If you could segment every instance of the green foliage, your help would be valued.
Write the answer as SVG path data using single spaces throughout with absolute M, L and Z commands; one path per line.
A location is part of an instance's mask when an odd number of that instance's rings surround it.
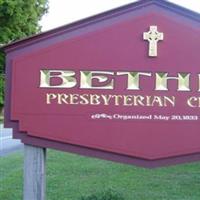
M 4 101 L 4 82 L 5 76 L 4 78 L 3 68 L 2 71 L 0 67 L 0 113 L 1 115 L 1 108 L 3 107 Z M 4 55 L 1 51 L 0 54 L 0 66 L 2 65 L 3 67 L 4 63 Z
M 103 191 L 103 192 L 90 195 L 90 196 L 83 197 L 82 196 L 80 200 L 125 200 L 125 198 L 117 192 L 113 190 L 110 189 L 110 190 Z
M 0 74 L 0 109 L 3 105 L 4 103 L 4 75 L 2 74 Z
M 40 25 L 38 23 L 42 16 L 47 12 L 48 8 L 48 0 L 0 0 L 0 45 L 9 43 L 9 42 L 24 38 L 40 31 L 41 29 Z M 5 82 L 2 78 L 4 71 L 5 71 L 4 66 L 4 62 L 5 58 L 3 53 L 0 53 L 0 76 L 1 74 L 0 81 L 0 105 L 2 104 L 3 94 L 3 90 L 4 86 L 2 84 Z
M 6 43 L 10 41 L 20 39 L 40 31 L 40 26 L 38 25 L 38 21 L 40 20 L 44 13 L 46 13 L 48 8 L 47 0 L 25 0 L 27 1 L 21 0 L 0 0 L 0 43 Z

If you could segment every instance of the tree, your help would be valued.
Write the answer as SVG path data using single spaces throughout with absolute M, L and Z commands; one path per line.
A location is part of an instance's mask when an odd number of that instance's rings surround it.
M 39 22 L 42 17 L 48 10 L 48 0 L 0 0 L 0 45 L 9 43 L 9 42 L 17 40 L 34 34 L 40 32 L 41 28 L 38 22 Z M 4 67 L 4 56 L 3 52 L 0 52 L 0 107 L 4 106 L 3 105 L 4 93 Z

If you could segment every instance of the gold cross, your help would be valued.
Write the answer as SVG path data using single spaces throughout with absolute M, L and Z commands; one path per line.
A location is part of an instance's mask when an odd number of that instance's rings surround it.
M 143 35 L 143 39 L 148 41 L 149 43 L 149 56 L 152 57 L 157 57 L 158 53 L 158 46 L 157 48 L 158 44 L 156 44 L 160 41 L 164 40 L 164 33 L 162 33 L 158 32 L 157 27 L 158 26 L 150 26 L 150 28 L 149 32 L 144 32 Z

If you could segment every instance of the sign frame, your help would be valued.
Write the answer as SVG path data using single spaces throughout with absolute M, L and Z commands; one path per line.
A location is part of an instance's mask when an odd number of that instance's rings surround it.
M 151 168 L 176 164 L 188 162 L 199 161 L 200 159 L 200 152 L 191 154 L 171 157 L 167 158 L 159 159 L 145 159 L 137 157 L 123 155 L 93 148 L 53 141 L 40 138 L 32 137 L 23 132 L 19 132 L 19 123 L 16 121 L 12 121 L 10 116 L 11 112 L 11 96 L 12 88 L 11 83 L 13 60 L 20 55 L 28 51 L 35 50 L 44 46 L 49 46 L 57 43 L 63 40 L 62 35 L 66 37 L 65 38 L 76 35 L 78 31 L 79 32 L 90 31 L 90 26 L 98 26 L 99 22 L 103 26 L 107 26 L 106 21 L 107 19 L 111 19 L 116 20 L 115 16 L 126 15 L 136 15 L 135 11 L 143 8 L 147 8 L 153 11 L 155 8 L 158 12 L 164 9 L 168 10 L 177 14 L 181 17 L 177 20 L 182 20 L 182 16 L 183 17 L 194 23 L 190 26 L 193 26 L 200 23 L 200 15 L 188 10 L 162 0 L 144 0 L 110 11 L 104 13 L 78 22 L 49 31 L 45 33 L 39 34 L 29 38 L 9 44 L 3 48 L 7 55 L 6 60 L 6 76 L 5 119 L 5 126 L 8 128 L 13 128 L 14 138 L 19 139 L 26 145 L 31 145 L 40 147 L 45 148 L 51 148 L 81 155 L 119 162 L 123 163 L 132 164 L 144 167 Z

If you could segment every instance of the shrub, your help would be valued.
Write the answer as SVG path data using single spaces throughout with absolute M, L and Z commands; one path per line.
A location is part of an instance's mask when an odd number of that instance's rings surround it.
M 125 200 L 125 198 L 119 193 L 113 190 L 108 190 L 101 192 L 89 195 L 90 196 L 82 196 L 80 200 Z

